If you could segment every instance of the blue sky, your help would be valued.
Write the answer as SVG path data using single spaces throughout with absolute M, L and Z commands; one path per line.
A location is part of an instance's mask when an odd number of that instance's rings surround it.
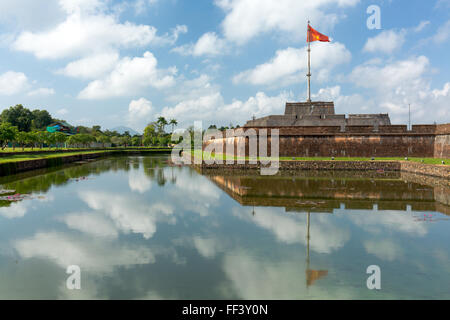
M 393 123 L 406 123 L 408 118 L 408 104 L 411 103 L 413 123 L 450 123 L 450 0 L 427 1 L 385 0 L 320 0 L 312 1 L 290 0 L 122 0 L 4 0 L 0 4 L 0 109 L 20 103 L 31 109 L 46 108 L 56 117 L 64 119 L 75 125 L 101 125 L 104 129 L 124 125 L 140 130 L 160 115 L 178 120 L 181 127 L 187 127 L 197 120 L 218 125 L 243 124 L 252 117 L 283 113 L 285 101 L 303 101 L 306 97 L 306 23 L 309 18 L 313 27 L 332 38 L 332 43 L 312 43 L 312 100 L 334 100 L 337 113 L 389 113 Z M 381 14 L 381 29 L 368 29 L 366 22 L 370 15 L 366 11 L 371 4 L 379 6 Z

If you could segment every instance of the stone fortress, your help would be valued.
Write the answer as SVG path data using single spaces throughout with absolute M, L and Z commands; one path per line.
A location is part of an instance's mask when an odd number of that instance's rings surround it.
M 284 115 L 272 115 L 261 118 L 248 121 L 245 127 L 278 127 L 301 126 L 340 126 L 343 132 L 348 125 L 357 126 L 382 126 L 391 125 L 390 119 L 388 114 L 350 114 L 348 118 L 343 114 L 335 114 L 334 102 L 297 102 L 291 103 L 287 102 Z
M 215 148 L 229 154 L 237 154 L 238 146 L 244 139 L 246 156 L 249 154 L 249 137 L 254 134 L 258 135 L 259 130 L 267 129 L 269 137 L 273 128 L 279 130 L 279 156 L 290 157 L 423 157 L 450 158 L 450 124 L 435 124 L 413 125 L 409 128 L 405 125 L 392 125 L 388 114 L 357 114 L 346 116 L 342 114 L 335 114 L 334 102 L 287 102 L 284 115 L 272 115 L 248 121 L 244 127 L 234 130 L 230 137 L 211 140 L 204 143 L 204 147 L 213 144 Z M 270 150 L 271 139 L 269 138 L 267 149 Z

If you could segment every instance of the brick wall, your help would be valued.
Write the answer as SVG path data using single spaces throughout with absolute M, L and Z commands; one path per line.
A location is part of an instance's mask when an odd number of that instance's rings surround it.
M 321 127 L 283 127 L 279 129 L 280 156 L 327 157 L 435 157 L 445 157 L 450 158 L 450 135 L 441 134 L 437 136 L 435 126 L 414 126 L 412 131 L 407 131 L 406 126 L 380 126 L 377 132 L 374 126 L 348 126 L 344 128 L 333 126 L 325 126 Z M 245 139 L 245 154 L 249 155 L 249 137 L 243 137 L 250 132 L 259 133 L 264 128 L 246 128 L 244 132 L 242 129 L 234 132 L 235 137 L 227 140 L 230 146 L 234 145 L 234 149 L 230 147 L 222 149 L 224 140 L 209 141 L 206 145 L 214 144 L 218 153 L 224 152 L 237 154 L 238 144 Z M 269 136 L 274 128 L 267 128 Z M 269 138 L 268 149 L 270 156 L 270 140 Z

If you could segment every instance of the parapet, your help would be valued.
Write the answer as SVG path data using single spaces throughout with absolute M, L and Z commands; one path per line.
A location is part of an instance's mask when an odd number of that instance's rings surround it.
M 287 102 L 285 109 L 285 115 L 295 115 L 299 116 L 308 115 L 334 115 L 335 113 L 334 102 Z

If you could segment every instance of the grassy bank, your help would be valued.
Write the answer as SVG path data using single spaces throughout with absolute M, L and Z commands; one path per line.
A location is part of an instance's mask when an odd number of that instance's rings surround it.
M 154 151 L 157 152 L 169 152 L 172 150 L 168 148 L 108 148 L 110 149 L 93 150 L 87 151 L 84 149 L 77 151 L 72 149 L 66 150 L 54 150 L 54 152 L 47 153 L 33 152 L 25 152 L 18 154 L 7 155 L 0 158 L 0 164 L 14 162 L 56 158 L 63 157 L 68 157 L 76 155 L 93 154 L 99 154 L 107 152 L 117 152 L 117 153 L 130 151 L 131 152 L 135 151 L 150 152 Z
M 334 161 L 405 161 L 405 157 L 378 157 L 373 159 L 368 157 L 335 157 Z M 240 157 L 221 154 L 215 154 L 211 153 L 203 152 L 203 158 L 205 160 L 249 160 L 249 157 Z M 441 165 L 443 161 L 445 165 L 450 165 L 450 159 L 440 158 L 420 158 L 415 157 L 411 158 L 408 158 L 408 161 L 422 163 L 426 164 Z M 328 161 L 333 160 L 331 157 L 280 157 L 279 160 L 282 161 Z M 267 157 L 258 157 L 258 160 L 275 160 L 275 158 Z M 202 156 L 202 151 L 193 151 L 192 154 L 196 156 Z

